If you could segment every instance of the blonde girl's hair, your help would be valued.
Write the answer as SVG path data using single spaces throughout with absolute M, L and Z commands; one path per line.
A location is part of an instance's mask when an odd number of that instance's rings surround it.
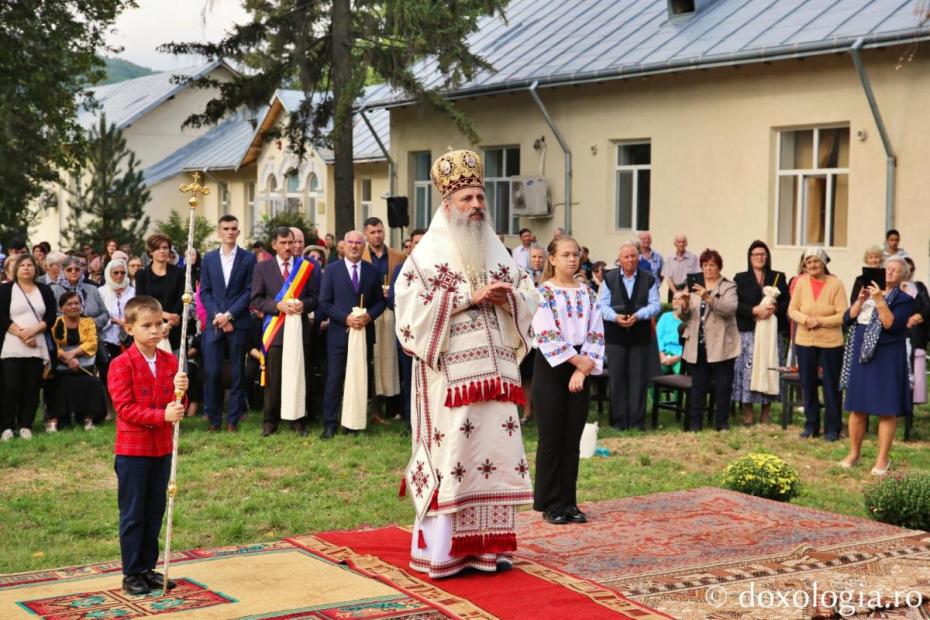
M 572 237 L 564 234 L 558 238 L 551 241 L 547 247 L 547 256 L 551 257 L 555 255 L 559 244 L 565 242 L 569 242 L 574 243 L 579 253 L 581 245 Z M 547 260 L 540 280 L 540 284 L 554 277 L 554 267 L 551 262 L 552 261 Z

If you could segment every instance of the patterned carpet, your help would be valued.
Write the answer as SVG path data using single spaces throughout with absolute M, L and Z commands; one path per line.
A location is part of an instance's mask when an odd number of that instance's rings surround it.
M 838 604 L 825 591 L 855 598 L 852 613 L 862 613 L 876 594 L 886 601 L 900 591 L 898 608 L 867 617 L 904 618 L 930 618 L 930 534 L 905 530 L 879 523 L 770 501 L 714 488 L 704 488 L 595 503 L 584 507 L 591 521 L 585 526 L 551 526 L 541 521 L 536 513 L 520 513 L 520 556 L 555 566 L 613 588 L 632 599 L 677 618 L 802 618 L 833 617 Z M 778 607 L 779 599 L 767 606 L 773 592 L 791 595 L 788 606 Z M 904 593 L 920 593 L 921 608 L 908 607 Z
M 0 576 L 0 619 L 23 618 L 58 620 L 124 619 L 150 617 L 197 619 L 354 619 L 429 620 L 449 617 L 428 603 L 340 565 L 323 559 L 285 540 L 274 543 L 184 551 L 172 554 L 172 576 L 179 584 L 167 596 L 158 591 L 145 596 L 128 596 L 122 592 L 120 566 L 117 561 L 70 568 Z
M 172 576 L 181 582 L 171 593 L 132 598 L 121 593 L 119 561 L 0 576 L 0 618 L 44 618 L 60 620 L 145 617 L 281 619 L 372 618 L 399 620 L 431 620 L 441 618 L 608 617 L 732 620 L 823 618 L 843 617 L 930 620 L 930 534 L 766 500 L 713 488 L 704 488 L 583 505 L 591 521 L 585 525 L 551 526 L 533 512 L 519 513 L 519 549 L 512 572 L 497 576 L 478 574 L 432 581 L 406 569 L 409 531 L 394 527 L 303 536 L 272 543 L 173 552 Z M 889 608 L 874 609 L 877 602 Z

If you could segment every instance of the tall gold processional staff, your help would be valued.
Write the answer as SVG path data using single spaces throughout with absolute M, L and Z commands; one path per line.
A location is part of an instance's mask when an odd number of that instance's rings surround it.
M 181 330 L 181 344 L 178 356 L 178 368 L 187 371 L 187 333 L 191 304 L 193 300 L 193 290 L 191 278 L 192 264 L 191 257 L 194 241 L 195 214 L 199 201 L 198 196 L 209 196 L 209 189 L 200 184 L 201 174 L 195 171 L 192 183 L 179 185 L 179 192 L 192 195 L 188 198 L 189 212 L 187 248 L 185 254 L 185 286 L 182 298 L 183 304 Z M 176 482 L 180 425 L 179 422 L 174 422 L 174 431 L 170 474 L 167 490 L 168 502 L 164 557 L 164 583 L 168 584 L 170 562 L 171 544 L 173 529 L 173 512 L 177 486 Z M 176 403 L 181 403 L 184 396 L 183 392 L 175 391 Z

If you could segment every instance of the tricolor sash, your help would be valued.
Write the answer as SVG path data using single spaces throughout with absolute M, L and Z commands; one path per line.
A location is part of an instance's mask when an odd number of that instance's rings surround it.
M 293 269 L 275 297 L 276 302 L 299 298 L 312 272 L 314 265 L 312 261 L 297 257 Z M 262 349 L 263 357 L 267 357 L 267 352 L 279 331 L 284 325 L 285 315 L 277 312 L 274 316 L 266 314 L 263 321 L 262 340 Z M 261 384 L 265 386 L 265 377 L 263 371 Z

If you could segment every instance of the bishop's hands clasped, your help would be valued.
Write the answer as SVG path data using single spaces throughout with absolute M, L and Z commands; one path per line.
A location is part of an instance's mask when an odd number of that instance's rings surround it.
M 503 305 L 509 302 L 509 294 L 513 291 L 513 287 L 510 283 L 496 281 L 478 289 L 474 293 L 471 300 L 473 305 L 480 305 L 484 303 L 490 303 L 496 305 Z

